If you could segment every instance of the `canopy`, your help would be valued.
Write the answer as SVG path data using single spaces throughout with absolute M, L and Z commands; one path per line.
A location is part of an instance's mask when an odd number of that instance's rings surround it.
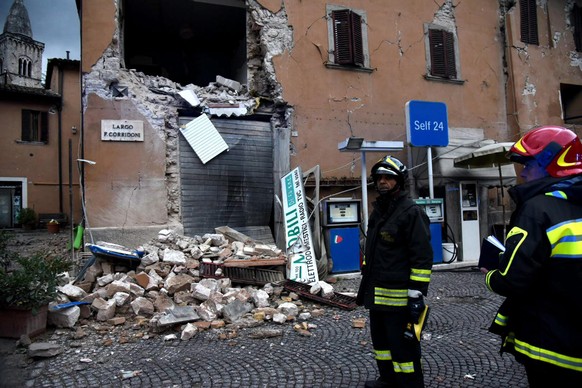
M 501 143 L 488 144 L 464 155 L 458 157 L 454 159 L 454 166 L 469 169 L 490 168 L 497 167 L 499 175 L 499 181 L 501 189 L 503 217 L 503 223 L 504 229 L 503 233 L 505 238 L 505 208 L 503 184 L 503 175 L 501 167 L 503 165 L 513 164 L 514 163 L 505 156 L 514 143 L 510 142 L 503 142 Z

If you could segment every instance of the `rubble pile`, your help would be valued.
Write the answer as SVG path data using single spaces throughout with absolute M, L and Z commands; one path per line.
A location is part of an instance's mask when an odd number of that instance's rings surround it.
M 311 325 L 307 322 L 311 317 L 324 314 L 324 309 L 316 304 L 305 304 L 296 293 L 286 290 L 281 282 L 251 285 L 236 283 L 231 279 L 222 275 L 223 270 L 234 267 L 245 268 L 275 268 L 270 271 L 284 273 L 285 255 L 277 247 L 256 242 L 247 237 L 227 228 L 223 232 L 192 237 L 183 236 L 169 230 L 160 231 L 157 238 L 142 246 L 145 253 L 136 269 L 131 268 L 122 262 L 98 258 L 84 273 L 82 278 L 59 287 L 59 300 L 49 306 L 49 324 L 59 327 L 72 328 L 81 324 L 96 324 L 108 326 L 133 325 L 142 328 L 151 335 L 166 334 L 168 339 L 179 338 L 187 340 L 202 330 L 235 327 L 255 327 L 268 322 L 281 324 L 292 322 L 299 333 L 310 336 Z M 333 287 L 324 281 L 312 286 L 312 292 L 325 297 L 333 295 Z M 227 338 L 232 335 L 233 331 L 220 334 Z M 206 265 L 211 271 L 203 271 Z M 268 330 L 267 336 L 274 335 Z

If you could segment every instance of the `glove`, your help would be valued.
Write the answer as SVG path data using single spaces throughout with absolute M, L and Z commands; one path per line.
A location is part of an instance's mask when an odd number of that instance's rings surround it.
M 425 305 L 423 297 L 419 291 L 420 296 L 408 297 L 408 305 L 410 317 L 412 323 L 418 323 L 421 315 L 425 309 Z

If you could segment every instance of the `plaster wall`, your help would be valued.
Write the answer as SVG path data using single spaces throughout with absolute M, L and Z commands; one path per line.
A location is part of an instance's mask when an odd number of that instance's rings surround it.
M 539 45 L 521 43 L 519 6 L 509 9 L 506 17 L 508 62 L 511 70 L 511 78 L 508 103 L 513 104 L 515 111 L 510 113 L 508 122 L 516 132 L 516 137 L 539 125 L 564 125 L 560 98 L 560 83 L 582 85 L 582 53 L 576 52 L 573 36 L 574 27 L 570 22 L 570 12 L 575 1 L 568 0 L 564 1 L 539 1 L 537 10 Z M 579 133 L 579 126 L 565 125 Z
M 293 47 L 274 58 L 276 77 L 282 86 L 284 100 L 295 108 L 291 163 L 307 169 L 317 164 L 321 165 L 323 176 L 359 176 L 361 168 L 358 161 L 359 154 L 341 153 L 337 150 L 337 143 L 351 136 L 363 137 L 367 140 L 391 140 L 406 141 L 405 103 L 410 100 L 440 101 L 447 104 L 449 127 L 478 128 L 483 129 L 486 137 L 502 141 L 508 139 L 505 117 L 504 80 L 502 60 L 502 47 L 498 25 L 499 7 L 497 2 L 466 1 L 462 2 L 391 1 L 389 5 L 383 1 L 334 1 L 333 4 L 366 11 L 371 73 L 327 68 L 328 34 L 326 15 L 326 1 L 311 1 L 287 0 L 285 4 L 293 34 Z M 427 73 L 424 26 L 425 22 L 454 27 L 459 44 L 459 53 L 463 83 L 429 81 L 424 77 Z M 382 155 L 371 155 L 369 159 L 374 161 Z M 406 161 L 406 153 L 398 155 Z
M 0 177 L 27 177 L 28 202 L 22 206 L 33 208 L 37 213 L 58 212 L 58 188 L 57 149 L 55 145 L 57 138 L 57 120 L 56 115 L 48 115 L 49 125 L 49 144 L 20 142 L 21 136 L 22 109 L 28 109 L 40 111 L 47 111 L 49 107 L 46 103 L 29 102 L 25 104 L 21 101 L 3 101 L 0 105 L 0 117 L 2 117 L 2 135 L 3 139 L 0 143 Z

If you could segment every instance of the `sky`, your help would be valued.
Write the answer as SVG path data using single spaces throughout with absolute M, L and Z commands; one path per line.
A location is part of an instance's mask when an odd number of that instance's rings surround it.
M 80 60 L 80 34 L 79 19 L 76 7 L 75 0 L 24 0 L 24 5 L 26 6 L 31 24 L 33 39 L 45 44 L 43 56 L 43 76 L 46 72 L 46 68 L 47 60 L 53 58 L 67 58 L 66 50 L 70 51 L 69 59 Z M 4 26 L 9 10 L 15 0 L 0 0 L 0 32 L 3 32 Z

